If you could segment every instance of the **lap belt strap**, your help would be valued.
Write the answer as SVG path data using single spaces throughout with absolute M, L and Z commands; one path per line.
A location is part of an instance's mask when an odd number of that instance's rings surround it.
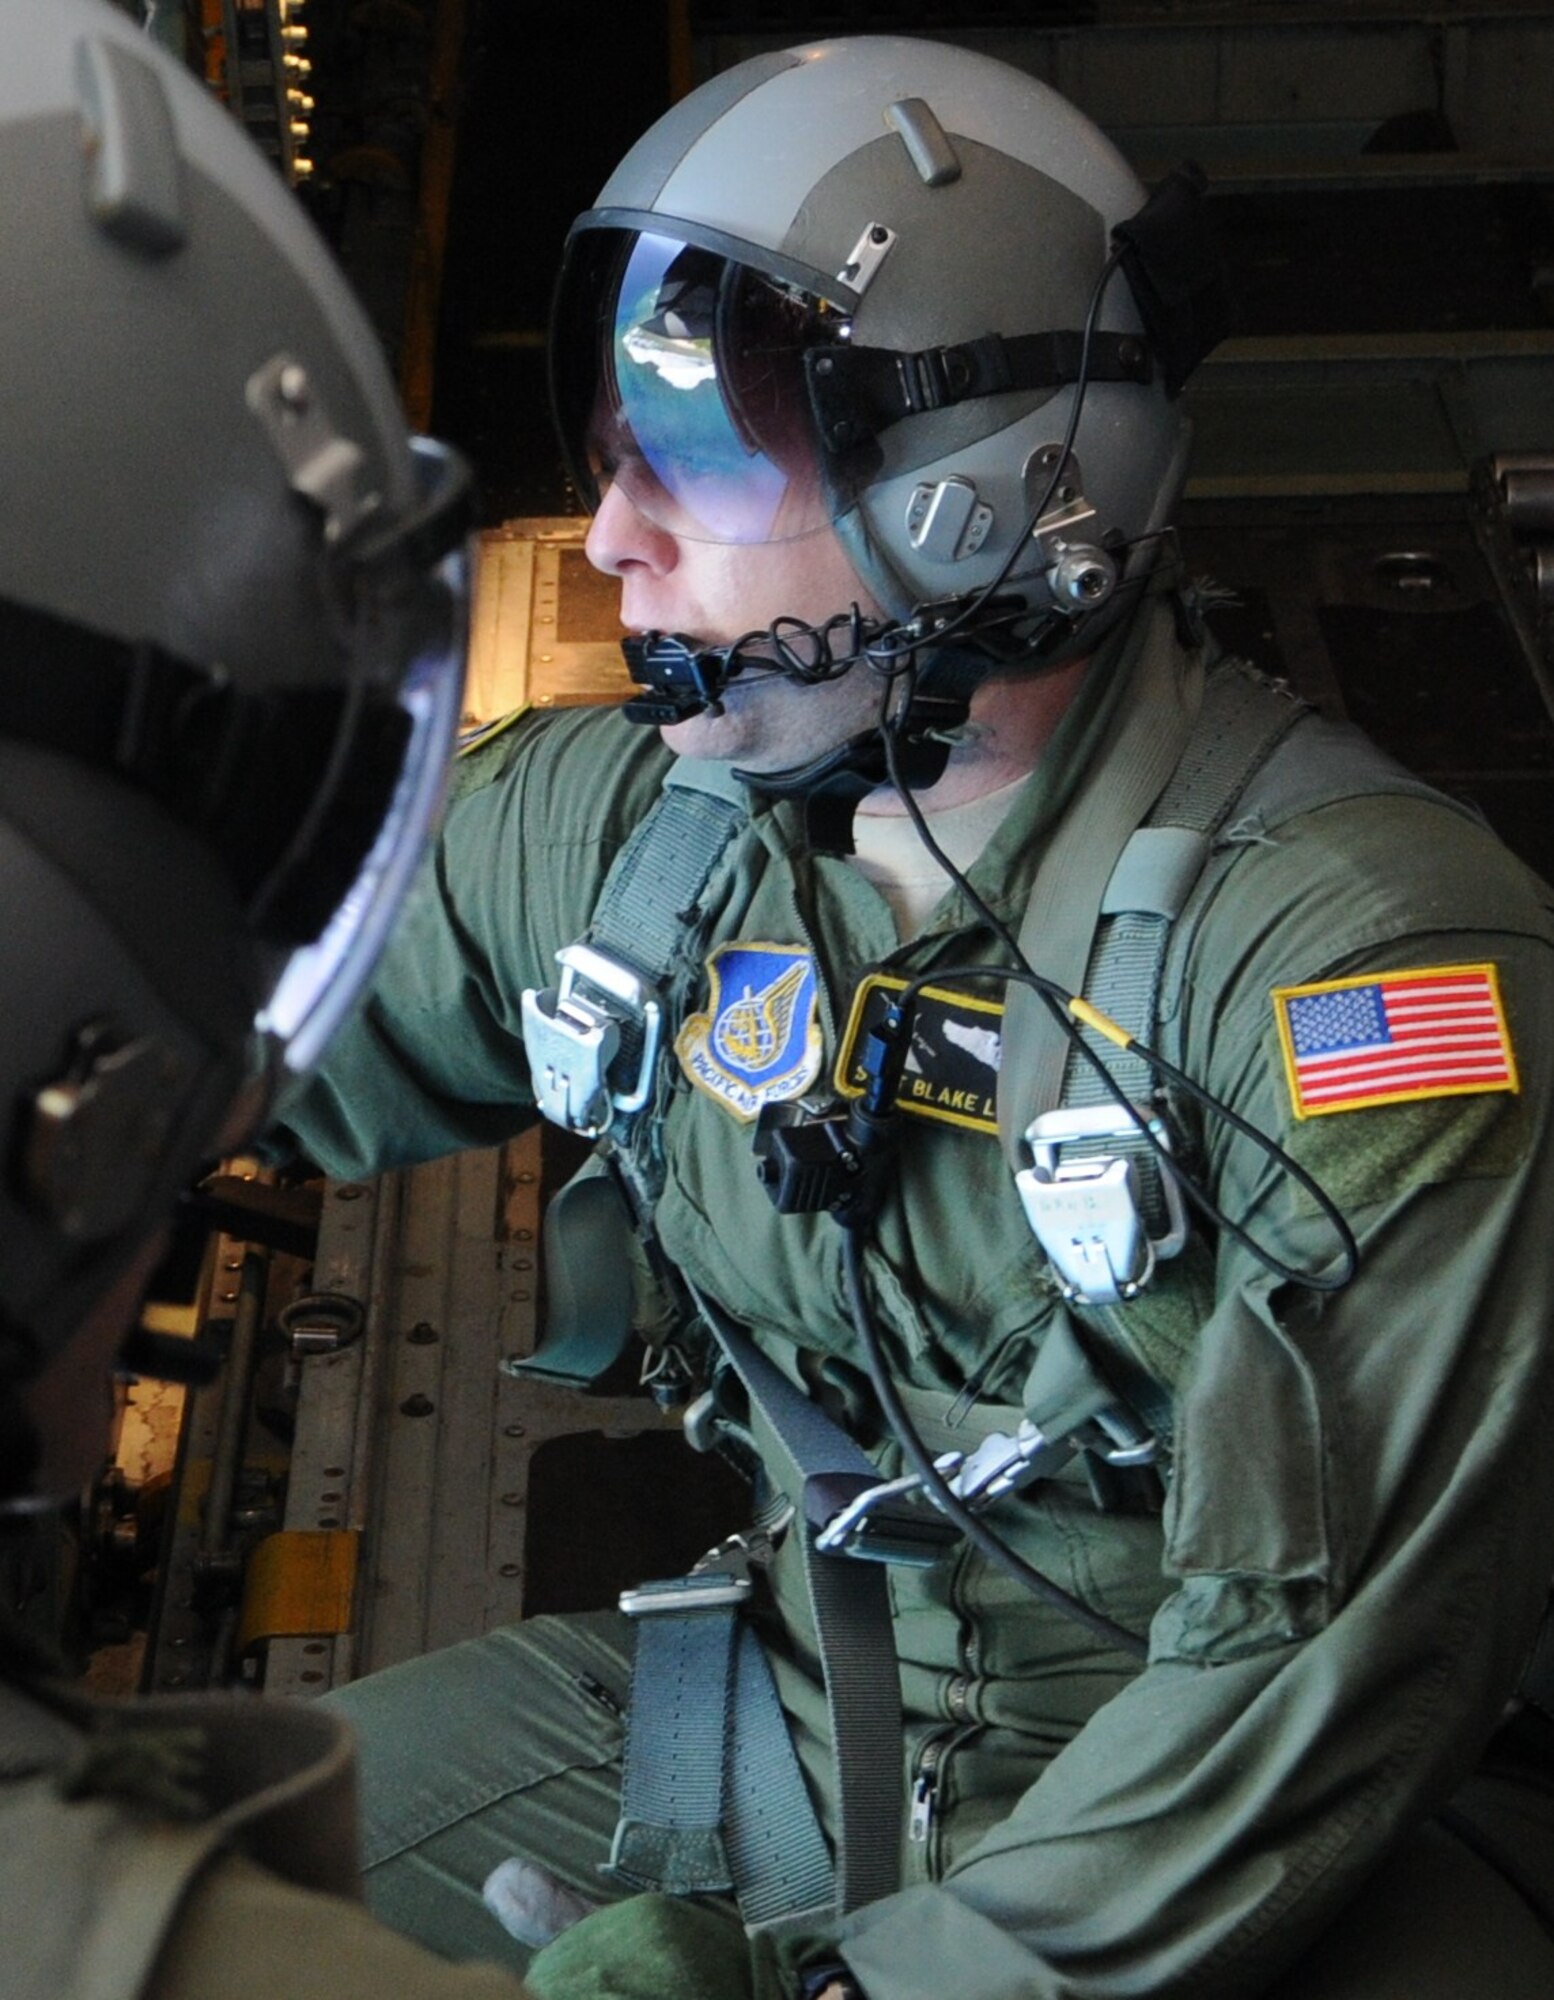
M 607 1872 L 636 1888 L 682 1894 L 736 1891 L 746 1923 L 766 1922 L 799 1911 L 830 1911 L 836 1894 L 833 1865 L 808 1796 L 768 1665 L 755 1634 L 737 1615 L 751 1585 L 744 1567 L 733 1550 L 720 1553 L 688 1577 L 623 1593 L 622 1604 L 638 1623 L 624 1761 L 621 1811 Z
M 624 1593 L 621 1606 L 639 1621 L 620 1821 L 610 1866 L 633 1885 L 683 1890 L 735 1886 L 747 1923 L 769 1922 L 810 1907 L 845 1913 L 892 1893 L 898 1885 L 902 1813 L 900 1684 L 885 1564 L 824 1553 L 816 1538 L 855 1495 L 880 1486 L 880 1473 L 853 1440 L 818 1409 L 710 1299 L 697 1295 L 703 1317 L 781 1450 L 787 1482 L 800 1501 L 791 1531 L 800 1537 L 803 1567 L 824 1678 L 836 1782 L 837 1860 L 834 1871 L 801 1773 L 770 1671 L 753 1630 L 734 1626 L 750 1586 L 733 1551 L 717 1552 L 688 1577 Z M 935 1555 L 955 1531 L 920 1510 L 904 1507 L 870 1514 L 873 1554 L 899 1551 L 922 1561 L 930 1538 Z
M 698 1292 L 698 1305 L 714 1336 L 773 1433 L 785 1460 L 789 1490 L 799 1507 L 791 1532 L 801 1537 L 804 1574 L 824 1677 L 836 1780 L 837 1904 L 843 1914 L 894 1892 L 898 1884 L 903 1801 L 901 1769 L 901 1695 L 886 1564 L 824 1555 L 815 1539 L 848 1493 L 879 1484 L 879 1471 L 856 1444 L 792 1383 L 715 1303 Z

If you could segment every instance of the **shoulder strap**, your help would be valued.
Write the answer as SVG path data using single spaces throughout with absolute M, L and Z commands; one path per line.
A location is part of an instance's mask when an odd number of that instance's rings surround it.
M 1238 662 L 1222 663 L 1209 678 L 1199 713 L 1174 772 L 1143 824 L 1133 831 L 1121 850 L 1092 919 L 1091 947 L 1081 990 L 1085 998 L 1134 1036 L 1147 1042 L 1153 1038 L 1166 955 L 1174 924 L 1197 886 L 1219 833 L 1260 772 L 1310 711 Z M 1141 1137 L 1073 1142 L 1064 1152 L 1070 1160 L 1100 1151 L 1132 1158 L 1139 1176 L 1141 1205 L 1150 1234 L 1158 1239 L 1166 1230 L 1165 1195 L 1153 1151 Z M 1064 1038 L 1063 1082 L 1056 1102 L 1065 1108 L 1108 1106 L 1113 1100 L 1100 1073 Z M 1143 1060 L 1086 1030 L 1087 1045 L 1105 1059 L 1107 1072 L 1136 1103 L 1150 1101 L 1155 1080 Z
M 748 797 L 727 764 L 680 758 L 666 773 L 660 798 L 624 844 L 605 878 L 585 939 L 601 951 L 620 956 L 655 983 L 664 980 L 698 940 L 704 893 L 733 836 L 748 819 Z
M 1216 668 L 1178 767 L 1143 825 L 1124 843 L 1093 918 L 1093 938 L 1081 992 L 1139 1039 L 1152 1040 L 1177 1009 L 1193 937 L 1222 880 L 1257 840 L 1298 817 L 1350 798 L 1384 793 L 1424 798 L 1473 819 L 1476 812 L 1415 777 L 1351 725 L 1326 719 L 1238 661 Z M 1112 1337 L 1113 1348 L 1133 1370 L 1134 1399 L 1158 1435 L 1170 1438 L 1170 1413 L 1153 1387 L 1171 1393 L 1177 1365 L 1192 1344 L 1170 1321 L 1196 1298 L 1203 1273 L 1189 1271 L 1170 1299 L 1147 1292 L 1131 1304 L 1075 1308 Z M 1089 1152 L 1129 1153 L 1138 1172 L 1141 1205 L 1152 1236 L 1164 1229 L 1164 1185 L 1152 1153 L 1143 1141 L 1088 1141 Z M 1120 1086 L 1141 1103 L 1152 1096 L 1152 1078 L 1141 1059 L 1087 1032 L 1086 1039 Z M 1109 1095 L 1096 1069 L 1069 1046 L 1059 1101 L 1063 1108 L 1105 1105 Z M 1019 1130 L 1043 1105 L 1029 1098 L 1009 1115 Z M 1087 1141 L 1066 1148 L 1069 1157 L 1084 1157 Z
M 1414 798 L 1434 804 L 1474 824 L 1484 824 L 1477 808 L 1440 790 L 1406 769 L 1353 725 L 1308 709 L 1244 786 L 1223 822 L 1221 839 L 1211 847 L 1170 936 L 1154 1025 L 1175 1017 L 1191 946 L 1198 928 L 1224 878 L 1253 845 L 1295 819 L 1348 800 L 1380 794 Z
M 1032 966 L 1076 992 L 1082 989 L 1102 898 L 1120 853 L 1170 779 L 1190 735 L 1202 697 L 1202 657 L 1184 651 L 1176 641 L 1172 607 L 1155 598 L 1140 615 L 1113 672 L 1134 675 L 1134 685 L 1077 796 L 1053 836 L 1035 880 L 1020 931 L 1020 948 Z M 1068 1042 L 1043 1002 L 1025 987 L 1014 986 L 1007 999 L 997 1105 L 1001 1141 L 1012 1170 L 1024 1166 L 1023 1135 L 1036 1107 L 1058 1105 Z
M 509 1364 L 511 1371 L 581 1385 L 597 1381 L 623 1354 L 632 1332 L 631 1236 L 642 1228 L 659 1188 L 661 1165 L 650 1132 L 646 1144 L 633 1143 L 644 1120 L 618 1115 L 609 1134 L 609 1162 L 596 1155 L 550 1200 L 544 1222 L 544 1257 L 547 1281 L 545 1322 L 537 1354 Z M 667 771 L 659 799 L 630 835 L 605 877 L 584 941 L 611 958 L 623 959 L 653 990 L 664 991 L 692 964 L 705 927 L 707 891 L 718 866 L 749 816 L 747 795 L 727 764 L 679 758 Z M 638 1070 L 642 1047 L 640 1026 L 624 1029 L 617 1064 L 623 1073 Z M 629 1172 L 630 1198 L 620 1180 Z

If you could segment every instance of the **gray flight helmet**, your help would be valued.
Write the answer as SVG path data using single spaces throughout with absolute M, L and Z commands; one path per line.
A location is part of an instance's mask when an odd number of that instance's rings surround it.
M 863 36 L 760 55 L 713 78 L 673 108 L 631 149 L 572 234 L 575 247 L 599 230 L 660 231 L 770 274 L 844 320 L 846 348 L 906 357 L 1031 336 L 1068 335 L 1069 367 L 1116 228 L 1141 210 L 1146 190 L 1092 121 L 1047 86 L 1004 63 L 943 43 Z M 1015 556 L 1009 585 L 1039 622 L 1085 607 L 1064 595 L 1063 532 L 1016 552 L 1074 412 L 1074 381 L 993 389 L 882 422 L 867 451 L 836 452 L 825 435 L 836 528 L 869 590 L 898 618 L 922 603 L 979 591 Z M 1154 564 L 1185 475 L 1190 429 L 1166 370 L 1155 364 L 1146 379 L 1106 379 L 1106 361 L 1089 375 L 1070 463 L 1050 505 L 1071 515 L 1068 544 L 1110 551 L 1114 576 L 1139 578 Z M 1110 358 L 1150 348 L 1131 287 L 1119 271 L 1106 286 L 1094 325 Z
M 0 1388 L 46 1362 L 166 1213 L 175 1192 L 217 1142 L 246 1137 L 277 1090 L 302 1078 L 367 978 L 434 822 L 458 717 L 467 599 L 464 539 L 468 479 L 454 454 L 409 435 L 372 330 L 312 227 L 272 169 L 205 89 L 104 0 L 11 0 L 0 84 L 0 262 L 10 306 L 0 325 L 0 839 L 0 1019 Z

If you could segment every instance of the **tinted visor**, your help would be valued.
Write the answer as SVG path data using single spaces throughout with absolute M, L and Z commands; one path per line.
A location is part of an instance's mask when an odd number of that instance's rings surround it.
M 568 470 L 591 511 L 611 484 L 618 484 L 637 511 L 679 537 L 720 543 L 764 543 L 812 534 L 835 518 L 805 384 L 804 353 L 837 338 L 842 316 L 813 295 L 714 250 L 665 234 L 609 227 L 577 230 L 569 244 L 552 329 L 552 385 Z

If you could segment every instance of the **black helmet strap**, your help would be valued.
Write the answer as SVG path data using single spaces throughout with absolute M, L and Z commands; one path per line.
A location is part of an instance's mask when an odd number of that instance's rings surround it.
M 806 381 L 819 434 L 828 451 L 847 451 L 872 440 L 898 421 L 976 398 L 1014 390 L 1045 391 L 1078 381 L 1085 340 L 1080 331 L 1050 331 L 1012 336 L 989 334 L 968 342 L 909 352 L 880 348 L 841 346 L 813 349 L 805 354 Z M 1149 382 L 1153 371 L 1148 346 L 1135 334 L 1095 333 L 1085 371 L 1087 380 Z

